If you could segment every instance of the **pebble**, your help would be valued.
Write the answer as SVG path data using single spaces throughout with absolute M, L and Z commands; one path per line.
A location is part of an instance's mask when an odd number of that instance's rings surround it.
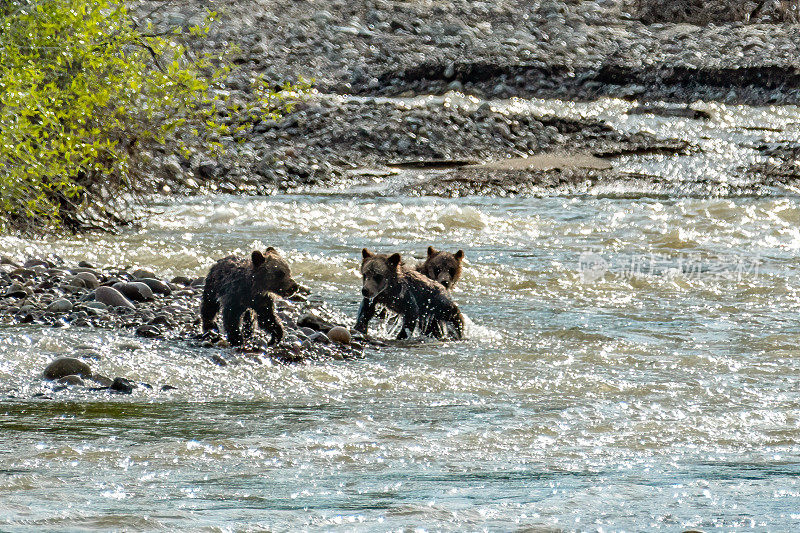
M 324 344 L 329 344 L 330 340 L 326 334 L 321 332 L 315 332 L 314 334 L 309 336 L 310 341 L 318 342 Z
M 38 259 L 29 259 L 23 263 L 23 267 L 30 268 L 38 266 L 42 266 L 50 269 L 53 265 L 52 265 L 46 261 Z
M 111 307 L 125 307 L 131 309 L 136 309 L 135 304 L 129 300 L 118 290 L 112 287 L 100 286 L 95 292 L 95 299 L 99 302 Z
M 67 357 L 57 359 L 48 364 L 43 373 L 44 378 L 48 380 L 57 380 L 66 376 L 75 375 L 85 378 L 92 378 L 92 373 L 91 368 L 84 362 L 74 358 Z
M 29 289 L 18 283 L 13 283 L 7 290 L 3 297 L 13 297 L 17 298 L 26 297 L 29 293 Z
M 135 332 L 136 336 L 147 338 L 164 338 L 164 334 L 157 326 L 151 325 L 142 325 L 137 328 Z
M 60 299 L 53 302 L 47 306 L 46 310 L 50 312 L 61 313 L 70 312 L 73 308 L 73 304 L 67 299 Z

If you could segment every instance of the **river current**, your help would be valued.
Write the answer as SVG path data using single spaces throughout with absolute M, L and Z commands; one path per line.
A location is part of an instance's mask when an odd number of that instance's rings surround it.
M 208 196 L 159 205 L 140 229 L 120 234 L 40 241 L 1 237 L 2 253 L 22 259 L 56 254 L 68 261 L 144 266 L 165 275 L 202 274 L 220 256 L 272 244 L 286 255 L 295 277 L 353 321 L 360 301 L 358 268 L 362 246 L 421 259 L 427 246 L 466 252 L 466 270 L 453 295 L 468 319 L 465 341 L 424 341 L 384 347 L 355 360 L 290 365 L 244 364 L 219 367 L 210 362 L 209 351 L 173 342 L 139 339 L 126 332 L 0 327 L 0 531 L 185 529 L 209 531 L 324 530 L 676 531 L 686 529 L 737 531 L 786 531 L 800 529 L 800 198 L 790 195 L 717 199 L 653 197 L 605 192 L 601 195 L 505 199 L 473 197 L 450 199 L 328 193 L 252 198 Z M 103 356 L 92 364 L 106 374 L 178 387 L 170 391 L 137 389 L 132 396 L 111 396 L 75 389 L 42 396 L 41 370 L 49 360 L 88 346 Z

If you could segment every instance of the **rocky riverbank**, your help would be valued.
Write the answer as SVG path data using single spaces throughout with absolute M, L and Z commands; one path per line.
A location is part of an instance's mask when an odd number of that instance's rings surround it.
M 314 80 L 320 92 L 345 94 L 428 93 L 462 88 L 480 97 L 523 96 L 533 94 L 581 94 L 590 99 L 601 93 L 618 97 L 664 98 L 657 84 L 682 88 L 671 97 L 687 101 L 717 99 L 754 103 L 768 101 L 797 102 L 796 84 L 781 83 L 796 78 L 799 26 L 788 23 L 796 20 L 795 8 L 770 2 L 715 0 L 683 0 L 668 3 L 637 0 L 539 0 L 475 2 L 469 0 L 414 2 L 384 0 L 279 2 L 272 0 L 249 0 L 242 2 L 215 2 L 217 20 L 208 39 L 195 43 L 202 50 L 221 51 L 233 43 L 237 48 L 236 63 L 241 66 L 236 86 L 245 88 L 250 75 L 261 74 L 276 84 L 302 77 Z M 138 16 L 160 27 L 187 27 L 202 20 L 206 4 L 199 2 L 149 2 L 139 2 Z M 729 94 L 720 90 L 728 85 L 733 91 Z
M 793 12 L 749 1 L 732 10 L 705 0 L 686 2 L 685 8 L 656 13 L 651 2 L 604 0 L 593 2 L 542 0 L 483 2 L 406 2 L 383 0 L 277 2 L 276 1 L 215 2 L 216 20 L 208 37 L 192 41 L 196 51 L 219 53 L 233 46 L 235 68 L 227 87 L 236 98 L 247 99 L 253 79 L 261 75 L 275 86 L 304 77 L 316 90 L 280 121 L 259 122 L 238 135 L 221 140 L 230 148 L 226 157 L 213 161 L 200 152 L 192 155 L 153 154 L 162 164 L 160 188 L 168 193 L 197 191 L 258 194 L 348 186 L 398 165 L 486 163 L 504 159 L 557 154 L 613 157 L 613 153 L 662 153 L 679 156 L 692 149 L 693 139 L 659 139 L 648 133 L 621 133 L 598 121 L 562 119 L 533 113 L 498 111 L 491 103 L 514 97 L 592 101 L 603 96 L 640 102 L 667 101 L 688 104 L 699 100 L 738 104 L 792 104 L 800 102 L 800 26 L 792 24 Z M 459 171 L 456 182 L 436 182 L 436 173 L 422 190 L 427 194 L 526 194 L 530 191 L 579 192 L 597 182 L 658 181 L 658 176 L 631 176 L 611 168 L 576 169 L 571 167 L 551 172 L 516 170 L 512 180 L 488 178 L 472 171 Z M 135 16 L 161 30 L 177 27 L 187 29 L 202 20 L 207 5 L 197 2 L 149 2 L 138 2 Z M 774 180 L 755 166 L 748 174 L 752 187 L 691 189 L 687 194 L 749 194 L 767 189 Z M 438 94 L 441 98 L 413 98 Z
M 167 280 L 147 270 L 98 267 L 85 263 L 70 265 L 55 259 L 31 259 L 20 264 L 8 258 L 0 258 L 0 325 L 26 324 L 54 328 L 84 328 L 128 331 L 136 337 L 180 342 L 199 347 L 215 348 L 208 362 L 225 365 L 248 361 L 298 362 L 324 358 L 342 359 L 360 356 L 366 347 L 380 344 L 349 328 L 324 302 L 306 290 L 286 300 L 277 299 L 276 308 L 287 333 L 278 346 L 266 346 L 267 338 L 255 327 L 252 339 L 241 349 L 232 349 L 218 332 L 200 333 L 198 310 L 204 279 L 179 276 Z M 42 376 L 63 386 L 84 385 L 129 392 L 132 386 L 103 376 L 101 367 L 99 374 L 89 370 L 89 366 L 103 367 L 98 354 L 92 350 L 77 351 L 75 357 L 48 366 Z

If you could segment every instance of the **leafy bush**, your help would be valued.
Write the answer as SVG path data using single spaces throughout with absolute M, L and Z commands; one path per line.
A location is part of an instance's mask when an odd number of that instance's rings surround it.
M 229 70 L 222 58 L 190 56 L 183 39 L 204 37 L 209 25 L 195 26 L 185 36 L 177 29 L 169 35 L 155 35 L 150 29 L 140 30 L 135 27 L 122 0 L 0 0 L 0 229 L 39 233 L 61 227 L 75 231 L 96 227 L 106 228 L 131 221 L 131 207 L 152 190 L 153 159 L 147 155 L 152 150 L 187 154 L 190 147 L 218 154 L 222 147 L 220 139 L 248 127 L 251 121 L 274 116 L 286 106 L 281 94 L 257 80 L 253 98 L 244 109 L 234 106 L 223 85 Z

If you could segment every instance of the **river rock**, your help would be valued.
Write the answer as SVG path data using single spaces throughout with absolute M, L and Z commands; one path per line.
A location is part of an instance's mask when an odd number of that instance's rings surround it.
M 330 340 L 337 343 L 345 345 L 349 345 L 351 341 L 351 336 L 349 330 L 343 327 L 339 326 L 335 326 L 328 331 L 327 335 Z
M 137 281 L 145 284 L 155 293 L 162 294 L 167 296 L 171 294 L 172 290 L 167 284 L 155 278 L 142 278 Z
M 191 284 L 191 280 L 187 277 L 183 276 L 175 276 L 171 281 L 171 283 L 181 285 L 187 286 Z
M 126 298 L 121 292 L 114 288 L 102 286 L 95 291 L 95 297 L 96 301 L 112 307 L 123 307 L 131 309 L 135 309 L 135 304 Z
M 139 280 L 145 278 L 156 278 L 157 276 L 152 272 L 148 270 L 142 269 L 136 269 L 131 274 L 135 279 Z
M 84 380 L 78 375 L 68 375 L 58 379 L 57 383 L 61 385 L 74 386 L 84 386 L 85 384 Z
M 113 288 L 117 290 L 130 300 L 141 302 L 153 300 L 154 298 L 154 294 L 151 288 L 146 283 L 138 282 L 119 282 L 113 285 Z
M 73 276 L 67 280 L 67 285 L 62 286 L 65 288 L 71 287 L 74 289 L 82 288 L 86 288 L 86 282 L 82 279 L 76 276 Z
M 318 331 L 327 331 L 334 327 L 334 325 L 311 313 L 305 313 L 297 321 L 297 325 L 302 328 L 306 327 Z
M 162 338 L 164 337 L 163 333 L 160 328 L 154 325 L 142 325 L 137 328 L 135 332 L 136 336 L 147 338 Z
M 2 296 L 7 297 L 22 298 L 28 296 L 30 290 L 18 283 L 13 283 Z
M 28 268 L 32 268 L 37 266 L 41 266 L 47 268 L 51 268 L 53 265 L 44 260 L 38 259 L 32 259 L 25 261 L 22 267 Z
M 324 344 L 329 344 L 330 340 L 326 334 L 321 332 L 317 332 L 312 335 L 308 336 L 311 341 L 318 342 Z
M 83 282 L 84 286 L 91 289 L 95 289 L 99 287 L 100 283 L 97 277 L 91 272 L 80 272 L 73 277 L 79 279 Z
M 60 299 L 53 302 L 47 306 L 46 310 L 50 312 L 61 313 L 70 312 L 73 308 L 73 304 L 67 299 Z
M 115 377 L 113 381 L 109 388 L 111 390 L 119 392 L 126 394 L 131 394 L 133 390 L 136 386 L 134 383 L 127 379 L 119 377 Z
M 90 367 L 84 362 L 74 358 L 67 357 L 57 359 L 48 364 L 43 373 L 44 378 L 48 380 L 57 380 L 66 376 L 75 375 L 85 378 L 92 378 L 92 373 Z
M 102 387 L 110 387 L 114 381 L 112 379 L 102 375 L 94 374 L 91 378 L 92 381 L 96 383 Z

